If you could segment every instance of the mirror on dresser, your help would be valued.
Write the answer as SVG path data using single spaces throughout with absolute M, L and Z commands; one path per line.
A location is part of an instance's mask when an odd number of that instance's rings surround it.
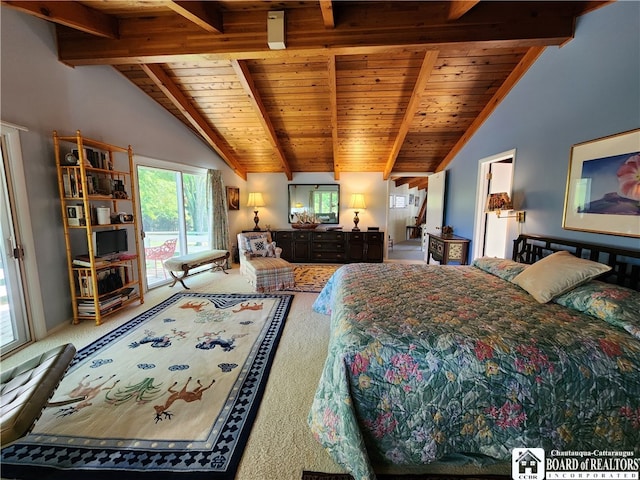
M 315 214 L 318 219 L 324 224 L 339 224 L 340 196 L 340 184 L 288 184 L 288 190 L 289 210 L 288 223 L 295 223 L 298 221 L 296 214 L 304 212 Z

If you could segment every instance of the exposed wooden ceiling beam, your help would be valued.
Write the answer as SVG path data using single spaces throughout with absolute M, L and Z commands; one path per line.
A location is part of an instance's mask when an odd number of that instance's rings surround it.
M 479 3 L 479 0 L 455 0 L 450 2 L 449 8 L 448 19 L 451 20 L 457 20 L 465 14 L 472 8 Z
M 393 176 L 389 178 L 394 182 L 396 187 L 407 185 L 411 188 L 415 188 L 416 187 L 420 188 L 428 182 L 428 176 L 414 176 L 409 173 L 400 177 L 398 172 L 395 172 Z
M 167 97 L 180 111 L 196 129 L 205 140 L 240 177 L 246 180 L 247 176 L 247 172 L 240 164 L 235 157 L 233 153 L 226 145 L 224 141 L 192 104 L 167 74 L 161 66 L 157 64 L 145 64 L 140 67 Z
M 528 70 L 542 53 L 545 47 L 533 47 L 525 54 L 520 62 L 513 70 L 481 112 L 475 119 L 470 126 L 438 166 L 436 172 L 442 171 L 450 163 L 479 128 L 520 79 Z
M 582 15 L 593 11 L 609 4 L 613 3 L 617 0 L 610 0 L 602 1 L 594 0 L 592 1 L 588 1 L 582 10 Z
M 105 14 L 99 11 L 85 6 L 76 2 L 64 1 L 2 1 L 2 4 L 31 15 L 93 35 L 111 39 L 119 39 L 118 19 L 113 16 Z
M 179 23 L 179 17 L 164 15 L 149 17 L 123 17 L 120 21 L 120 41 L 87 36 L 79 32 L 60 29 L 58 33 L 59 55 L 61 60 L 72 65 L 156 63 L 194 59 L 255 59 L 326 55 L 328 50 L 337 55 L 394 52 L 400 49 L 440 48 L 473 41 L 479 47 L 485 48 L 559 45 L 573 37 L 574 25 L 570 2 L 538 2 L 530 9 L 518 7 L 519 2 L 481 2 L 456 21 L 446 21 L 446 15 L 432 5 L 441 2 L 413 2 L 410 14 L 389 16 L 389 11 L 377 7 L 375 2 L 354 2 L 341 7 L 341 19 L 334 29 L 326 29 L 323 24 L 310 30 L 308 18 L 318 15 L 317 8 L 294 8 L 287 11 L 287 50 L 269 50 L 267 43 L 267 34 L 263 11 L 225 12 L 223 34 L 211 34 L 192 24 Z
M 263 103 L 258 90 L 255 85 L 248 67 L 245 62 L 234 60 L 231 64 L 252 105 L 257 116 L 264 130 L 269 142 L 272 146 L 286 176 L 290 182 L 293 178 L 291 168 L 279 143 L 278 138 L 267 111 Z
M 220 10 L 215 7 L 213 3 L 201 1 L 168 1 L 167 6 L 172 10 L 197 25 L 204 30 L 211 33 L 215 33 L 219 34 L 223 32 L 222 21 L 222 14 Z
M 392 171 L 409 129 L 413 121 L 415 114 L 419 107 L 428 81 L 438 56 L 438 51 L 428 51 L 425 55 L 413 91 L 406 109 L 392 148 L 384 168 L 383 175 L 383 179 L 387 180 Z
M 428 185 L 428 181 L 429 181 L 428 177 L 419 178 L 413 177 L 412 179 L 411 177 L 409 184 L 411 188 L 426 189 Z
M 400 177 L 398 178 L 392 178 L 397 188 L 398 187 L 407 184 L 412 180 L 412 177 Z
M 323 19 L 323 23 L 326 28 L 335 28 L 335 21 L 333 9 L 332 0 L 319 0 L 320 7 Z
M 334 179 L 339 181 L 340 175 L 339 142 L 338 129 L 337 96 L 337 87 L 336 66 L 335 55 L 329 55 L 327 63 L 328 69 L 328 77 L 329 99 L 331 118 L 332 146 L 333 150 L 333 163 Z

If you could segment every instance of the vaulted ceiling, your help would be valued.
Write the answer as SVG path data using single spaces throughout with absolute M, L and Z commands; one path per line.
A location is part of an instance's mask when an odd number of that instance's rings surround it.
M 426 185 L 425 173 L 443 170 L 547 46 L 559 46 L 573 38 L 577 17 L 609 2 L 587 1 L 496 2 L 472 0 L 442 1 L 316 1 L 1 1 L 5 5 L 56 23 L 59 60 L 70 65 L 111 65 L 201 137 L 243 179 L 250 173 L 282 172 L 290 180 L 295 172 L 332 172 L 337 181 L 342 172 L 379 172 L 383 178 L 423 189 Z M 268 44 L 268 16 L 271 11 L 284 11 L 284 49 L 271 49 Z

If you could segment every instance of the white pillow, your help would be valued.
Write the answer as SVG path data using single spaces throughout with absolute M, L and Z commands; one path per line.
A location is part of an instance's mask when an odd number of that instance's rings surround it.
M 247 252 L 252 253 L 252 248 L 250 243 L 250 239 L 259 238 L 263 239 L 268 242 L 271 242 L 271 237 L 269 232 L 249 232 L 245 233 L 239 234 L 241 246 L 243 251 Z
M 542 259 L 530 266 L 514 277 L 511 281 L 525 290 L 541 303 L 546 303 L 558 296 L 610 270 L 611 267 L 600 263 L 576 257 L 566 251 L 558 251 Z
M 255 238 L 251 238 L 249 241 L 252 253 L 256 255 L 263 256 L 267 256 L 268 252 L 268 243 L 266 237 L 259 237 Z

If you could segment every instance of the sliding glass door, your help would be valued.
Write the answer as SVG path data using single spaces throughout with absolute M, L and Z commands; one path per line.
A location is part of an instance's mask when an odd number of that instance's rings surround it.
M 138 163 L 137 168 L 143 236 L 144 241 L 146 277 L 148 289 L 164 284 L 170 280 L 170 275 L 163 269 L 163 261 L 173 256 L 197 252 L 210 249 L 209 214 L 206 191 L 206 170 L 194 169 L 185 166 L 178 168 L 174 165 L 168 166 L 165 162 L 145 161 L 144 164 Z
M 4 355 L 24 344 L 30 340 L 28 324 L 27 308 L 22 271 L 23 249 L 18 233 L 17 225 L 15 219 L 15 202 L 13 193 L 11 172 L 5 135 L 3 133 L 0 137 L 0 233 L 1 237 L 0 246 L 0 351 Z

